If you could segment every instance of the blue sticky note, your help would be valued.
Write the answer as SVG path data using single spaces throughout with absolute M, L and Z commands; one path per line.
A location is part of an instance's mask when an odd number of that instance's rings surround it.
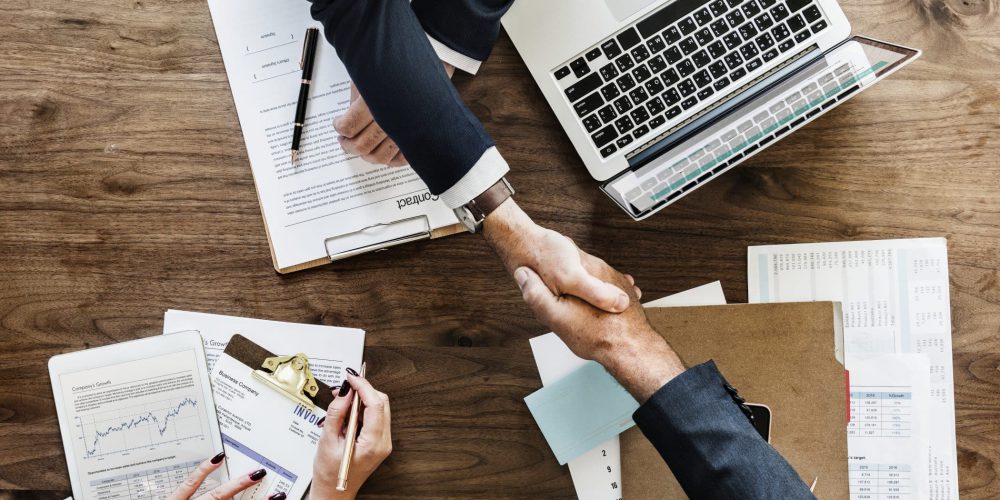
M 598 363 L 592 361 L 552 384 L 548 385 L 526 397 L 525 402 L 560 464 L 565 464 L 608 439 L 625 431 L 633 426 L 632 414 L 639 406 L 638 402 Z

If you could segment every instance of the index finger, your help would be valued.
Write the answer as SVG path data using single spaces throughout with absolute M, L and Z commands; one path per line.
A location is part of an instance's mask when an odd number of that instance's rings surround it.
M 259 483 L 266 474 L 266 469 L 259 469 L 252 472 L 243 474 L 235 478 L 230 479 L 229 481 L 198 497 L 198 500 L 214 500 L 231 498 L 237 494 Z
M 388 398 L 378 391 L 365 379 L 359 376 L 349 375 L 349 379 L 352 387 L 358 394 L 364 406 L 364 416 L 365 428 L 370 428 L 375 431 L 381 431 L 388 421 L 389 415 L 389 405 Z
M 207 477 L 221 466 L 224 458 L 224 453 L 220 453 L 214 457 L 204 461 L 193 471 L 187 476 L 183 482 L 179 484 L 176 490 L 167 497 L 168 500 L 186 500 L 194 494 Z

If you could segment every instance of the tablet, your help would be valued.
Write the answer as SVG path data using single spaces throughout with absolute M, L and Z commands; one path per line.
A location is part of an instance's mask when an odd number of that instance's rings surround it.
M 201 462 L 223 450 L 201 336 L 192 330 L 168 336 L 158 336 L 55 356 L 49 360 L 49 370 L 74 499 L 136 499 L 162 498 L 174 490 Z M 204 482 L 199 494 L 229 478 L 224 465 Z

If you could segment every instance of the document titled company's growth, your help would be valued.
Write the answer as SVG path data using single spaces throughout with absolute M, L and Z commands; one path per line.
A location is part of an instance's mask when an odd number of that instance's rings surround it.
M 333 48 L 321 37 L 318 47 L 299 161 L 291 163 L 290 152 L 294 117 L 301 79 L 300 59 L 302 52 L 302 41 L 306 28 L 315 24 L 310 15 L 308 2 L 278 2 L 267 0 L 210 0 L 209 5 L 243 133 L 270 241 L 276 268 L 282 269 L 327 258 L 325 238 L 353 232 L 381 223 L 387 223 L 427 215 L 432 229 L 457 223 L 454 214 L 428 192 L 427 187 L 412 169 L 372 165 L 343 152 L 332 123 L 350 104 L 350 79 Z

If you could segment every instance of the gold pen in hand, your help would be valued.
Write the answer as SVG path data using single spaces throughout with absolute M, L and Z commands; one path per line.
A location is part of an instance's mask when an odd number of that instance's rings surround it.
M 347 487 L 350 463 L 352 459 L 357 437 L 360 403 L 360 399 L 359 394 L 356 388 L 352 387 L 354 389 L 345 438 L 345 445 L 340 466 L 336 488 L 337 491 L 346 491 Z M 365 377 L 366 365 L 367 364 L 363 363 L 360 370 L 359 377 Z

